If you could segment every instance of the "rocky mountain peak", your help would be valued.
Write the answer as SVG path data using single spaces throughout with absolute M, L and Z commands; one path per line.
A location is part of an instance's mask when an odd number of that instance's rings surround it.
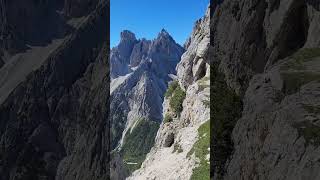
M 163 29 L 158 35 L 156 39 L 152 40 L 142 39 L 136 40 L 134 34 L 129 31 L 123 31 L 121 34 L 122 40 L 119 45 L 111 50 L 111 56 L 110 60 L 111 70 L 111 99 L 110 108 L 113 113 L 110 120 L 114 130 L 111 135 L 111 144 L 112 148 L 124 157 L 123 162 L 126 166 L 130 166 L 131 170 L 139 168 L 145 156 L 149 151 L 153 145 L 156 134 L 162 119 L 162 104 L 164 99 L 164 95 L 169 81 L 171 81 L 169 74 L 176 74 L 175 68 L 180 59 L 184 49 L 174 41 L 167 31 Z M 140 135 L 145 139 L 136 139 Z M 136 163 L 136 165 L 128 164 L 125 162 Z M 123 172 L 115 172 L 115 173 L 123 174 Z
M 161 39 L 171 41 L 175 43 L 174 39 L 172 37 L 169 33 L 168 31 L 163 28 L 159 33 L 157 39 L 158 40 L 163 40 Z
M 136 41 L 137 40 L 135 34 L 132 32 L 128 30 L 123 30 L 125 31 L 122 31 L 120 35 L 121 39 L 121 42 L 126 41 L 130 41 L 128 42 L 132 41 Z
M 169 36 L 171 35 L 167 32 L 168 31 L 163 28 L 160 32 L 159 35 L 160 36 Z

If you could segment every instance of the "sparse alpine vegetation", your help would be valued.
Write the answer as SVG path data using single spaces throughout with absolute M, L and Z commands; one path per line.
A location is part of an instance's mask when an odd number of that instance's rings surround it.
M 167 98 L 171 97 L 173 93 L 179 85 L 178 81 L 172 81 L 174 82 L 170 83 L 168 88 L 165 94 L 166 99 Z
M 190 157 L 194 152 L 197 159 L 198 157 L 199 163 L 198 161 L 198 166 L 193 169 L 193 173 L 191 177 L 191 180 L 209 180 L 210 178 L 210 161 L 209 163 L 210 158 L 208 158 L 210 153 L 210 120 L 208 120 L 208 121 L 201 125 L 198 130 L 198 140 L 193 146 L 189 153 L 188 151 L 187 157 Z
M 182 105 L 184 100 L 186 96 L 186 94 L 184 90 L 178 85 L 173 92 L 173 94 L 171 98 L 170 99 L 170 106 L 175 114 L 179 116 L 183 109 L 183 106 Z
M 172 122 L 173 120 L 172 116 L 170 114 L 166 114 L 163 121 L 165 123 Z
M 176 115 L 180 116 L 181 111 L 182 113 L 183 107 L 182 105 L 184 100 L 186 96 L 186 95 L 185 91 L 181 88 L 178 82 L 179 81 L 173 81 L 169 86 L 165 94 L 165 97 L 169 99 L 169 103 L 170 107 Z M 167 114 L 164 120 L 165 124 L 167 122 L 171 122 L 169 121 L 171 116 L 168 115 L 167 117 Z M 171 119 L 172 121 L 172 118 Z
M 142 118 L 138 120 L 138 123 L 134 128 L 132 132 L 127 132 L 121 152 L 126 165 L 127 169 L 130 173 L 139 168 L 144 160 L 146 156 L 146 155 L 154 144 L 154 139 L 156 135 L 157 131 L 159 127 L 159 123 Z
M 306 48 L 298 51 L 291 56 L 288 61 L 281 66 L 281 75 L 284 82 L 283 88 L 283 92 L 288 95 L 293 94 L 299 91 L 300 87 L 312 81 L 319 80 L 320 80 L 320 73 L 318 72 L 308 70 L 310 65 L 307 64 L 314 61 L 316 61 L 315 58 L 320 57 L 320 48 Z

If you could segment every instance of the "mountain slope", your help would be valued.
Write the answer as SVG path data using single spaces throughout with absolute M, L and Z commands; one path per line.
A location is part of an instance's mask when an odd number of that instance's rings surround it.
M 0 174 L 3 179 L 84 179 L 108 179 L 109 173 L 108 154 L 110 150 L 108 138 L 109 134 L 108 116 L 109 112 L 108 102 L 109 98 L 108 54 L 108 22 L 109 6 L 107 1 L 100 1 L 92 11 L 87 11 L 88 15 L 75 24 L 75 28 L 64 36 L 65 40 L 54 50 L 49 53 L 38 67 L 27 73 L 25 79 L 16 85 L 0 105 L 0 113 L 1 159 Z M 31 49 L 29 53 L 37 57 L 37 52 Z M 25 60 L 22 55 L 21 63 Z
M 168 88 L 163 105 L 163 120 L 158 131 L 155 141 L 155 144 L 147 156 L 140 169 L 134 172 L 128 179 L 193 179 L 201 179 L 199 178 L 209 179 L 209 169 L 210 111 L 209 107 L 210 89 L 210 83 L 209 48 L 210 37 L 209 30 L 209 14 L 210 10 L 208 9 L 206 16 L 198 21 L 196 23 L 191 36 L 186 45 L 187 50 L 182 56 L 176 68 L 177 72 L 177 76 Z
M 120 153 L 124 163 L 129 171 L 133 171 L 134 169 L 138 168 L 153 144 L 155 136 L 162 118 L 162 104 L 165 91 L 169 80 L 171 79 L 170 74 L 175 74 L 175 67 L 179 60 L 184 49 L 173 40 L 169 33 L 163 30 L 159 33 L 157 38 L 151 41 L 145 39 L 137 40 L 134 34 L 126 30 L 121 33 L 121 39 L 119 45 L 111 50 L 111 56 L 110 60 L 111 68 L 111 101 L 110 108 L 113 113 L 111 117 L 112 132 L 111 133 L 111 147 Z

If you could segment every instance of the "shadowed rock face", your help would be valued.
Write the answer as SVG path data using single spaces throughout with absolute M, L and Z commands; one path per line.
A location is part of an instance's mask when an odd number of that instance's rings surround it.
M 109 48 L 108 29 L 109 2 L 102 1 L 90 11 L 87 19 L 83 20 L 81 25 L 72 30 L 59 46 L 44 60 L 42 65 L 27 75 L 26 79 L 18 85 L 13 90 L 0 106 L 0 151 L 1 157 L 0 174 L 1 178 L 10 180 L 17 179 L 49 179 L 65 180 L 80 179 L 86 180 L 97 179 L 108 179 L 109 171 L 108 163 L 110 159 L 108 155 L 109 150 L 109 126 L 108 122 L 109 108 L 109 63 L 108 54 Z M 40 3 L 43 1 L 32 1 Z
M 66 34 L 67 27 L 64 23 L 63 18 L 59 12 L 61 12 L 63 5 L 63 0 L 53 1 L 32 1 L 14 0 L 10 1 L 2 0 L 0 3 L 0 37 L 1 47 L 8 51 L 8 53 L 13 54 L 18 52 L 27 48 L 26 44 L 31 45 L 41 45 L 49 43 L 52 36 L 59 37 L 64 36 L 65 32 Z
M 99 0 L 65 0 L 64 5 L 64 13 L 69 17 L 80 17 L 86 15 L 87 15 L 93 10 L 94 10 Z M 101 3 L 103 1 L 101 0 L 100 0 Z
M 283 1 L 279 0 L 257 1 L 249 0 L 241 1 L 223 0 L 225 1 L 213 4 L 214 11 L 211 20 L 211 50 L 210 55 L 212 62 L 212 70 L 217 74 L 222 74 L 223 88 L 212 91 L 211 95 L 219 94 L 220 91 L 231 91 L 229 100 L 240 98 L 243 103 L 243 109 L 232 102 L 223 104 L 215 104 L 219 99 L 212 99 L 213 111 L 221 114 L 211 114 L 213 123 L 227 124 L 224 128 L 219 128 L 221 137 L 213 127 L 212 132 L 214 140 L 211 149 L 215 152 L 222 147 L 227 150 L 222 152 L 221 156 L 212 156 L 212 171 L 213 179 L 320 179 L 319 169 L 320 165 L 318 160 L 319 154 L 319 104 L 319 87 L 320 71 L 319 67 L 320 47 L 320 23 L 319 1 L 303 1 L 295 0 Z M 242 109 L 241 115 L 233 116 L 231 112 L 237 109 Z M 212 79 L 211 85 L 219 83 L 216 79 Z
M 299 1 L 293 0 L 286 3 L 279 1 L 254 1 L 242 2 L 225 0 L 216 10 L 216 12 L 212 19 L 212 36 L 214 40 L 215 56 L 217 60 L 222 60 L 220 65 L 226 72 L 226 77 L 231 84 L 238 92 L 242 91 L 239 87 L 246 88 L 248 82 L 253 74 L 263 72 L 266 67 L 268 67 L 278 60 L 289 56 L 305 45 L 312 46 L 316 46 L 320 44 L 315 40 L 311 40 L 311 36 L 315 36 L 317 23 L 314 21 L 317 13 L 312 2 Z

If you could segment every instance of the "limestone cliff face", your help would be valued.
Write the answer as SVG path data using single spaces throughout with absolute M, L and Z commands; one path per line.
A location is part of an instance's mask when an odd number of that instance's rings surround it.
M 121 33 L 121 39 L 119 45 L 111 50 L 110 62 L 111 66 L 111 98 L 110 107 L 112 112 L 111 119 L 112 130 L 111 135 L 111 142 L 112 148 L 119 152 L 128 171 L 132 171 L 139 166 L 154 143 L 154 138 L 162 118 L 162 105 L 168 82 L 175 73 L 175 66 L 179 61 L 184 49 L 173 40 L 169 33 L 163 30 L 159 33 L 157 38 L 151 41 L 145 39 L 137 40 L 134 34 L 126 30 Z M 125 172 L 117 172 L 122 174 Z
M 107 55 L 109 50 L 107 34 L 109 33 L 107 28 L 109 11 L 108 2 L 104 1 L 97 4 L 87 17 L 74 24 L 74 28 L 63 36 L 62 40 L 53 47 L 45 43 L 34 47 L 30 45 L 27 52 L 17 52 L 11 60 L 6 62 L 0 70 L 2 74 L 1 84 L 0 125 L 0 152 L 1 156 L 0 175 L 2 179 L 14 180 L 21 179 L 48 179 L 67 180 L 78 179 L 86 180 L 93 179 L 108 179 L 109 173 L 108 161 L 109 143 L 109 128 L 108 121 L 109 107 L 108 103 L 109 97 L 109 59 Z M 50 36 L 50 41 L 55 41 L 56 36 Z M 5 2 L 9 5 L 14 5 L 15 1 Z M 35 3 L 44 3 L 49 1 L 31 1 Z M 19 18 L 9 14 L 8 18 Z M 6 96 L 2 96 L 2 92 L 6 92 Z M 23 41 L 27 47 L 28 41 Z M 39 63 L 37 65 L 31 64 L 35 62 Z M 13 32 L 16 36 L 20 33 Z M 13 61 L 16 66 L 11 66 Z M 9 25 L 15 24 L 10 21 Z M 16 77 L 20 79 L 11 79 Z
M 212 48 L 210 55 L 212 62 L 212 73 L 216 75 L 212 80 L 211 96 L 212 114 L 212 161 L 213 179 L 319 179 L 319 129 L 319 83 L 320 45 L 319 2 L 294 0 L 283 1 L 277 0 L 257 1 L 251 0 L 239 1 L 226 0 L 212 2 L 211 32 Z M 225 96 L 221 96 L 223 90 Z M 220 104 L 216 102 L 225 102 Z
M 190 38 L 185 46 L 186 50 L 176 68 L 177 72 L 177 76 L 170 85 L 167 91 L 165 100 L 163 104 L 163 120 L 161 124 L 156 137 L 154 146 L 139 170 L 135 171 L 128 179 L 188 179 L 192 177 L 196 179 L 195 175 L 197 170 L 204 168 L 202 165 L 209 167 L 209 139 L 210 133 L 208 128 L 204 133 L 198 133 L 199 126 L 207 126 L 209 129 L 210 112 L 209 105 L 210 87 L 210 70 L 208 57 L 210 37 L 209 30 L 209 9 L 205 17 L 196 22 L 194 29 Z M 197 143 L 207 136 L 203 153 L 206 152 L 203 156 L 199 157 L 196 149 L 198 149 Z M 209 178 L 209 170 L 207 169 L 204 176 Z

